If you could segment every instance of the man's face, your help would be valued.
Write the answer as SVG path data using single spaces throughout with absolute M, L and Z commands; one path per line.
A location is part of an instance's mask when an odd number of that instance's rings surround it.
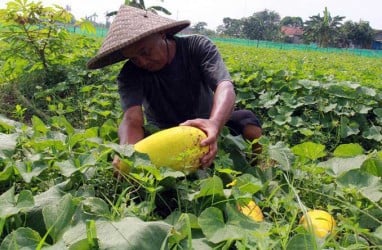
M 165 36 L 160 34 L 154 34 L 150 36 L 128 48 L 122 50 L 122 54 L 127 58 L 134 64 L 140 68 L 144 69 L 151 72 L 160 70 L 167 64 L 168 58 L 167 49 L 165 41 Z

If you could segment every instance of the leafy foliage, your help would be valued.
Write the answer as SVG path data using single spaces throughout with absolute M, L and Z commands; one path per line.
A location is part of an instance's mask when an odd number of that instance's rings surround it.
M 224 129 L 219 140 L 219 151 L 212 167 L 191 175 L 165 168 L 156 168 L 145 155 L 135 153 L 131 145 L 121 146 L 117 144 L 117 130 L 120 111 L 115 82 L 118 66 L 91 72 L 84 69 L 85 62 L 96 50 L 97 41 L 86 37 L 70 35 L 67 40 L 73 47 L 60 63 L 52 55 L 51 65 L 56 65 L 63 75 L 58 81 L 32 87 L 29 96 L 46 116 L 42 117 L 32 112 L 22 123 L 0 116 L 0 249 L 28 248 L 33 249 L 57 248 L 84 249 L 128 248 L 137 249 L 302 249 L 379 248 L 382 244 L 381 224 L 382 174 L 381 129 L 382 116 L 380 87 L 381 61 L 345 55 L 267 50 L 222 44 L 218 45 L 233 77 L 237 94 L 237 106 L 255 110 L 263 121 L 264 134 L 258 142 L 263 146 L 263 152 L 254 163 L 250 143 L 238 136 L 234 136 Z M 308 209 L 322 209 L 331 213 L 338 223 L 335 232 L 326 238 L 318 240 L 298 223 Z M 237 205 L 256 200 L 264 215 L 264 222 L 255 222 L 241 213 Z M 131 165 L 131 172 L 118 178 L 114 176 L 111 161 L 116 154 Z M 23 79 L 40 76 L 37 70 L 29 72 L 21 71 L 14 74 L 12 84 L 21 84 Z M 7 56 L 6 60 L 21 65 L 20 58 Z M 24 110 L 22 105 L 16 111 L 17 117 L 22 118 Z M 13 45 L 6 43 L 5 51 Z M 0 74 L 5 74 L 3 66 Z

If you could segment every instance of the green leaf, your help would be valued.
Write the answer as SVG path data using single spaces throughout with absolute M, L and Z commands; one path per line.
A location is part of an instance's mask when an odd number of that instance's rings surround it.
M 375 176 L 382 177 L 382 157 L 380 153 L 379 155 L 377 155 L 368 159 L 362 164 L 361 169 L 362 170 L 366 172 Z
M 345 173 L 337 179 L 337 183 L 339 186 L 346 187 L 354 188 L 364 196 L 372 201 L 377 202 L 381 201 L 382 195 L 382 183 L 379 177 L 373 176 L 369 174 L 358 169 L 354 169 Z
M 359 169 L 364 162 L 367 158 L 367 156 L 365 155 L 359 155 L 354 157 L 348 158 L 340 158 L 336 157 L 332 158 L 327 161 L 321 162 L 316 165 L 327 168 L 329 171 L 329 173 L 333 174 L 336 176 L 338 176 L 350 170 L 355 169 Z
M 224 196 L 223 185 L 223 184 L 222 180 L 217 176 L 215 175 L 211 177 L 206 179 L 201 180 L 201 186 L 200 190 L 195 196 L 195 198 L 198 198 L 208 196 Z
M 207 239 L 213 243 L 217 243 L 228 240 L 241 239 L 244 237 L 244 230 L 236 226 L 230 225 L 225 223 L 224 216 L 221 210 L 215 207 L 209 207 L 202 212 L 199 217 L 198 221 Z
M 378 142 L 382 141 L 382 136 L 381 132 L 382 128 L 379 126 L 372 126 L 363 132 L 362 135 L 363 137 L 368 139 L 377 141 Z
M 42 134 L 42 135 L 46 135 L 46 134 L 49 130 L 49 129 L 44 123 L 41 119 L 36 116 L 33 116 L 32 119 L 32 127 L 35 132 L 38 132 Z
M 108 204 L 103 200 L 99 198 L 95 197 L 89 197 L 82 201 L 82 208 L 85 213 L 90 214 L 97 216 L 108 218 L 110 217 L 110 210 Z
M 354 121 L 350 121 L 348 118 L 344 117 L 341 119 L 340 128 L 340 132 L 341 138 L 345 138 L 352 135 L 356 135 L 360 132 L 359 128 L 359 124 L 353 120 Z
M 55 162 L 55 163 L 59 168 L 61 172 L 61 174 L 67 177 L 70 177 L 71 175 L 79 170 L 76 166 L 72 159 L 68 160 L 67 160 L 60 162 Z
M 282 142 L 278 142 L 274 145 L 270 145 L 268 150 L 269 154 L 269 157 L 279 163 L 284 171 L 289 171 L 293 162 L 295 157 L 294 156 L 289 148 Z
M 14 168 L 10 166 L 6 166 L 4 170 L 0 172 L 0 183 L 3 182 L 5 182 L 9 180 L 14 174 Z
M 165 240 L 172 226 L 162 221 L 144 222 L 136 217 L 127 217 L 117 222 L 101 220 L 96 220 L 95 223 L 99 249 L 160 249 L 160 247 Z M 65 231 L 62 240 L 66 246 L 71 246 L 87 238 L 87 230 L 84 222 L 81 222 Z
M 21 162 L 17 162 L 16 167 L 20 173 L 22 177 L 26 183 L 30 183 L 33 177 L 35 177 L 39 176 L 42 172 L 43 171 L 49 167 L 48 162 L 44 160 L 37 160 L 37 161 L 30 162 L 32 161 Z
M 27 190 L 22 190 L 19 195 L 15 195 L 15 189 L 16 188 L 12 187 L 1 195 L 0 198 L 0 218 L 7 218 L 13 215 L 17 214 L 21 211 L 25 210 L 34 206 L 34 199 L 32 194 L 31 191 Z
M 334 150 L 333 155 L 337 157 L 352 157 L 363 154 L 364 150 L 361 145 L 360 145 L 357 143 L 351 143 L 347 144 L 342 144 L 340 145 Z
M 315 237 L 311 234 L 296 234 L 298 235 L 294 235 L 289 241 L 287 245 L 286 250 L 308 250 L 317 249 L 317 245 L 315 239 Z
M 43 208 L 42 212 L 45 224 L 48 231 L 54 242 L 57 242 L 65 231 L 66 228 L 70 226 L 72 218 L 76 208 L 76 206 L 70 194 L 66 194 L 58 203 L 49 205 Z
M 54 126 L 58 128 L 64 128 L 65 132 L 66 130 L 67 135 L 72 135 L 76 132 L 75 131 L 73 127 L 67 120 L 64 116 L 57 116 L 52 118 L 52 126 Z
M 306 142 L 292 147 L 292 151 L 295 155 L 307 158 L 311 160 L 315 160 L 322 157 L 326 156 L 325 150 L 325 146 L 324 145 L 311 142 Z
M 241 240 L 245 241 L 251 238 L 256 240 L 257 234 L 265 234 L 269 229 L 267 223 L 263 222 L 262 223 L 258 223 L 250 219 L 242 213 L 238 211 L 235 206 L 227 203 L 225 208 L 226 218 L 221 210 L 215 207 L 210 207 L 204 210 L 200 215 L 198 219 L 199 224 L 204 234 L 209 241 L 213 243 L 217 243 L 225 241 Z
M 10 158 L 13 154 L 16 148 L 17 143 L 17 139 L 19 136 L 17 133 L 13 134 L 8 134 L 0 133 L 0 158 L 4 158 L 5 159 Z
M 41 240 L 41 236 L 35 231 L 29 228 L 20 227 L 5 237 L 4 241 L 1 243 L 0 248 L 2 250 L 8 249 L 12 249 L 35 250 L 39 244 Z
M 239 198 L 244 196 L 245 197 L 252 197 L 252 195 L 259 191 L 263 186 L 263 185 L 260 180 L 254 177 L 253 175 L 249 174 L 243 174 L 236 179 L 236 184 L 233 186 L 232 191 L 233 196 L 238 199 Z

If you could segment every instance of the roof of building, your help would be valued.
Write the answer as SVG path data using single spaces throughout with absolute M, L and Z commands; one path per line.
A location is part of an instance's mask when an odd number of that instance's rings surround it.
M 300 27 L 283 26 L 281 28 L 281 32 L 286 35 L 289 36 L 300 36 L 304 34 L 302 33 L 304 33 L 302 28 Z

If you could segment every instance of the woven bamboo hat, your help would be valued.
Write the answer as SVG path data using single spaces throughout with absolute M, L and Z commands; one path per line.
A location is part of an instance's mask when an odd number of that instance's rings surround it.
M 101 47 L 96 56 L 89 60 L 87 64 L 88 69 L 98 69 L 121 61 L 127 59 L 122 55 L 121 50 L 151 35 L 152 34 L 161 32 L 167 34 L 172 35 L 180 31 L 190 25 L 190 22 L 186 20 L 182 21 L 177 21 L 163 17 L 152 12 L 133 7 L 122 5 L 119 10 L 113 22 Z

